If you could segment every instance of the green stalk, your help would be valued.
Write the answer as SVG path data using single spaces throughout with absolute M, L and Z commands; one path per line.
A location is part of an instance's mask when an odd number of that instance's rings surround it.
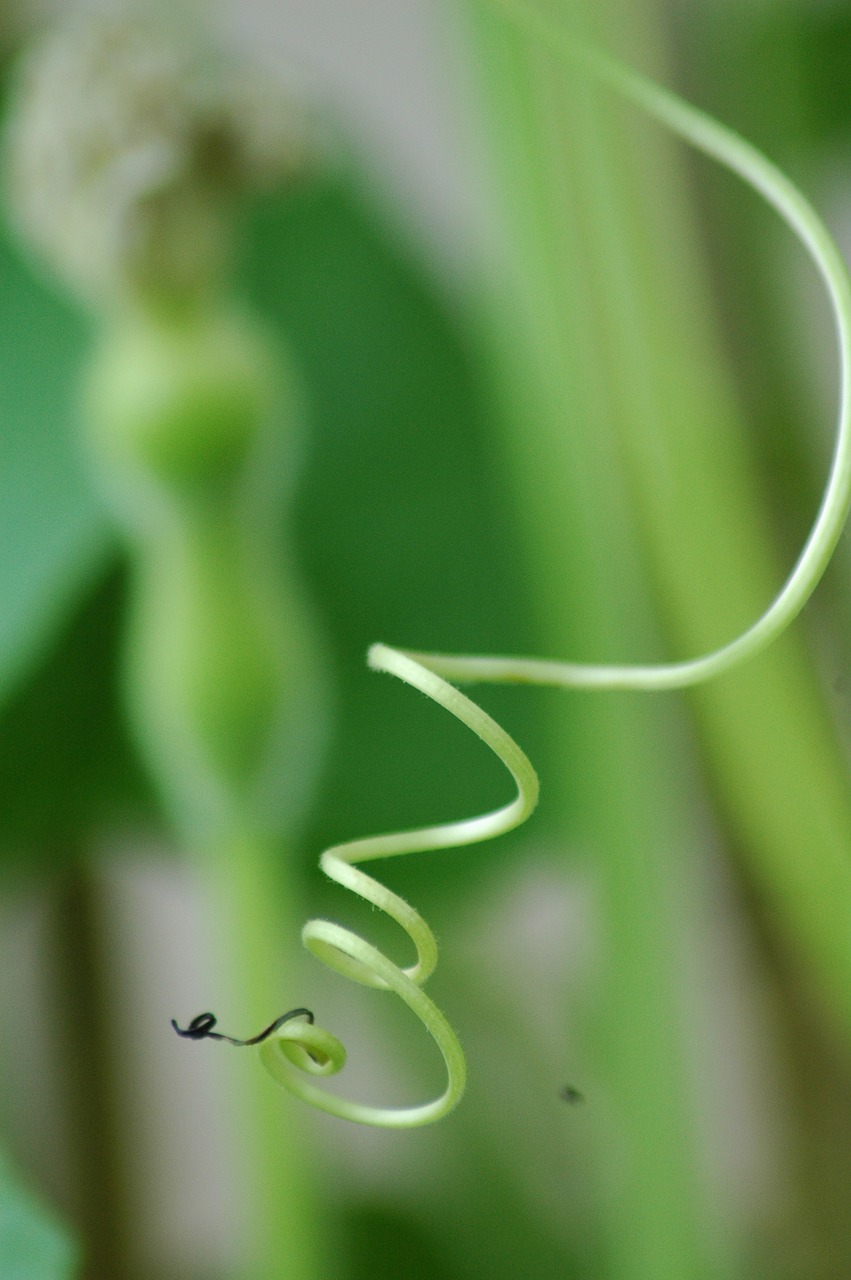
M 237 1164 L 232 1173 L 239 1200 L 241 1237 L 237 1249 L 239 1280 L 317 1280 L 329 1274 L 329 1222 L 321 1209 L 310 1150 L 310 1135 L 304 1117 L 260 1071 L 253 1052 L 236 1053 L 228 1061 L 230 1088 L 227 1122 L 237 1140 Z M 205 851 L 198 864 L 220 944 L 217 975 L 222 997 L 219 1013 L 248 1037 L 299 1000 L 299 992 L 293 992 L 293 975 L 302 969 L 296 947 L 299 919 L 303 913 L 290 876 L 280 873 L 289 852 L 279 844 L 241 832 Z
M 619 529 L 646 544 L 669 632 L 694 658 L 662 665 L 643 665 L 639 648 L 621 665 L 563 663 L 431 656 L 431 667 L 453 678 L 525 680 L 588 688 L 671 689 L 719 675 L 778 635 L 800 609 L 828 563 L 848 508 L 848 392 L 843 385 L 838 439 L 829 484 L 809 540 L 785 586 L 774 569 L 727 379 L 717 350 L 678 176 L 665 144 L 594 103 L 584 80 L 601 82 L 740 174 L 782 213 L 817 263 L 835 308 L 844 384 L 848 369 L 849 293 L 847 273 L 826 230 L 789 181 L 743 141 L 576 40 L 586 33 L 575 5 L 563 26 L 534 5 L 505 0 L 493 6 L 524 34 L 527 80 L 505 101 L 513 69 L 503 54 L 493 78 L 499 84 L 504 170 L 514 202 L 508 239 L 519 248 L 512 312 L 520 320 L 499 370 L 502 375 L 520 357 L 540 358 L 537 375 L 522 385 L 516 409 L 551 376 L 553 421 L 588 426 L 598 441 L 609 432 L 594 469 L 575 465 L 579 548 L 594 563 L 593 515 L 601 514 L 600 538 L 616 529 L 599 478 L 610 466 L 609 487 L 620 469 L 624 510 L 631 496 L 637 527 Z M 748 870 L 847 1034 L 849 1003 L 851 864 L 848 859 L 849 797 L 845 772 L 803 652 L 788 639 L 742 673 L 709 683 L 695 700 L 705 748 L 748 859 Z M 641 49 L 642 15 L 622 4 L 616 18 L 629 33 L 630 59 Z M 595 352 L 609 359 L 604 393 L 591 402 Z M 532 548 L 552 556 L 551 578 L 557 582 L 557 551 L 544 540 Z M 549 466 L 567 451 L 548 435 Z M 594 37 L 606 36 L 606 15 L 598 8 Z M 562 82 L 551 88 L 553 65 L 562 69 Z M 521 337 L 532 334 L 532 351 L 521 349 Z M 536 98 L 548 104 L 533 123 Z M 592 520 L 582 519 L 591 494 Z
M 544 650 L 600 663 L 650 654 L 656 637 L 647 584 L 636 551 L 639 534 L 614 422 L 619 409 L 611 388 L 613 352 L 607 322 L 603 191 L 608 172 L 623 160 L 607 106 L 583 77 L 569 76 L 495 11 L 477 4 L 470 15 L 475 62 L 482 78 L 505 226 L 504 290 L 490 318 L 494 386 L 503 405 L 501 446 L 516 489 L 529 563 L 536 586 Z M 682 728 L 670 705 L 621 694 L 589 697 L 568 692 L 553 708 L 554 747 L 560 759 L 561 781 L 543 780 L 574 840 L 581 840 L 601 891 L 604 963 L 599 992 L 598 1085 L 610 1122 L 600 1132 L 598 1178 L 606 1275 L 624 1280 L 730 1275 L 723 1230 L 714 1223 L 694 1137 L 694 1083 L 687 1068 L 686 1000 L 680 977 L 688 951 L 687 920 L 696 907 L 697 883 L 690 851 L 699 841 L 682 764 Z M 561 6 L 573 28 L 585 26 L 580 5 Z
M 134 725 L 184 843 L 194 856 L 213 914 L 224 1000 L 218 1011 L 248 1036 L 299 1001 L 292 987 L 297 960 L 298 893 L 290 849 L 298 809 L 312 765 L 308 744 L 322 715 L 314 636 L 300 595 L 278 556 L 280 497 L 269 484 L 281 472 L 275 454 L 292 447 L 296 400 L 279 362 L 273 362 L 261 334 L 238 313 L 205 308 L 181 313 L 141 312 L 110 328 L 92 367 L 87 399 L 94 451 L 134 550 L 136 589 L 130 628 L 129 699 Z M 313 1280 L 324 1273 L 320 1240 L 325 1228 L 312 1191 L 308 1145 L 280 1095 L 266 1083 L 252 1054 L 233 1059 L 229 1104 L 241 1161 L 235 1181 L 242 1203 L 239 1275 L 254 1280 Z

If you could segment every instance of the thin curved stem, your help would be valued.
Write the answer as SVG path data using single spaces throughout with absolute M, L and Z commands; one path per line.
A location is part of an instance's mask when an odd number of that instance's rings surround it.
M 411 657 L 446 678 L 466 682 L 515 682 L 588 689 L 665 690 L 697 685 L 722 674 L 766 649 L 797 617 L 821 579 L 839 539 L 851 502 L 851 278 L 832 236 L 815 210 L 789 179 L 751 144 L 669 91 L 570 34 L 530 5 L 510 0 L 487 0 L 551 52 L 558 60 L 610 87 L 694 147 L 742 178 L 775 209 L 810 255 L 826 288 L 835 323 L 840 364 L 838 423 L 834 451 L 823 499 L 808 538 L 785 584 L 761 617 L 735 639 L 706 655 L 671 663 L 640 665 L 602 665 L 503 657 L 471 656 L 409 652 Z
M 307 922 L 301 935 L 306 948 L 331 969 L 363 985 L 395 992 L 420 1019 L 441 1050 L 447 1070 L 447 1085 L 440 1097 L 416 1107 L 384 1108 L 353 1102 L 315 1087 L 305 1076 L 334 1074 L 345 1063 L 346 1053 L 339 1041 L 324 1030 L 301 1021 L 289 1021 L 265 1039 L 258 1051 L 265 1067 L 276 1080 L 305 1101 L 340 1118 L 381 1127 L 404 1128 L 427 1124 L 447 1114 L 460 1100 L 467 1076 L 463 1050 L 445 1017 L 421 988 L 435 967 L 438 953 L 434 936 L 423 919 L 407 902 L 352 864 L 409 853 L 466 846 L 504 834 L 524 822 L 537 804 L 538 780 L 531 763 L 510 736 L 474 703 L 422 664 L 380 643 L 369 650 L 368 663 L 375 670 L 390 673 L 428 695 L 476 733 L 507 767 L 517 786 L 517 795 L 508 805 L 474 818 L 358 840 L 326 849 L 319 863 L 329 877 L 387 913 L 406 931 L 416 950 L 417 961 L 404 970 L 360 936 L 339 925 L 321 919 Z

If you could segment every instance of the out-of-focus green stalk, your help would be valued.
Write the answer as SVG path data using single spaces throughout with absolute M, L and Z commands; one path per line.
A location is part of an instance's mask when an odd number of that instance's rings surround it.
M 516 478 L 526 540 L 539 588 L 546 655 L 581 660 L 649 660 L 652 638 L 637 551 L 647 549 L 668 635 L 682 658 L 714 648 L 756 618 L 783 577 L 768 553 L 765 523 L 709 315 L 682 185 L 667 141 L 619 113 L 618 107 L 555 62 L 487 4 L 474 4 L 471 28 L 477 63 L 485 68 L 486 111 L 498 166 L 506 242 L 501 313 L 491 317 L 499 359 L 493 370 L 509 426 L 505 446 Z M 584 808 L 585 838 L 603 876 L 610 975 L 602 1022 L 610 1053 L 607 1068 L 625 1155 L 608 1213 L 613 1276 L 712 1275 L 717 1264 L 702 1230 L 692 1155 L 683 1136 L 682 993 L 676 984 L 678 886 L 687 888 L 688 832 L 681 819 L 682 785 L 662 709 L 610 694 L 602 705 L 569 697 L 562 733 L 565 766 L 573 771 L 562 802 Z M 840 757 L 799 641 L 788 639 L 751 667 L 693 695 L 704 748 L 754 881 L 846 1030 L 851 1026 L 851 942 L 847 906 L 851 899 L 851 811 Z M 605 40 L 625 59 L 647 58 L 649 6 L 561 4 L 549 7 L 576 32 Z M 601 1144 L 601 1159 L 612 1162 L 614 1148 Z
M 676 220 L 678 180 L 663 140 L 633 128 L 620 165 L 599 172 L 594 239 L 599 260 L 600 303 L 613 351 L 611 385 L 622 449 L 665 615 L 675 643 L 687 653 L 702 653 L 740 633 L 756 618 L 783 580 L 764 532 L 769 523 L 748 466 L 748 453 L 704 304 L 691 319 L 687 308 L 706 295 L 697 259 L 689 244 L 687 218 Z M 810 968 L 849 1033 L 851 862 L 847 854 L 851 822 L 851 796 L 845 768 L 803 649 L 789 638 L 741 673 L 710 684 L 695 696 L 708 757 L 751 859 L 751 870 L 773 913 L 808 956 Z M 666 192 L 666 207 L 655 217 L 629 216 L 629 209 L 652 211 L 653 193 Z
M 237 1165 L 233 1172 L 239 1200 L 240 1236 L 234 1275 L 240 1280 L 318 1280 L 331 1274 L 329 1224 L 318 1197 L 306 1118 L 268 1079 L 252 1052 L 228 1062 L 231 1089 L 228 1121 L 237 1140 Z M 241 832 L 205 851 L 201 877 L 213 907 L 213 920 L 228 941 L 219 954 L 222 1009 L 229 1009 L 228 1023 L 245 1028 L 239 1034 L 250 1035 L 298 1001 L 299 993 L 292 990 L 293 972 L 298 970 L 292 939 L 298 939 L 299 901 L 290 876 L 281 877 L 280 862 L 289 852 L 282 844 Z
M 704 95 L 741 130 L 767 147 L 778 162 L 807 182 L 817 200 L 826 198 L 834 215 L 837 173 L 847 172 L 846 101 L 839 88 L 848 17 L 837 8 L 798 4 L 778 6 L 706 5 L 685 34 Z M 737 337 L 748 354 L 747 378 L 763 449 L 776 468 L 773 497 L 776 511 L 790 512 L 792 528 L 800 528 L 816 501 L 824 451 L 823 431 L 814 423 L 801 373 L 803 362 L 823 360 L 820 331 L 807 326 L 800 359 L 788 358 L 802 328 L 800 310 L 789 308 L 791 270 L 797 280 L 796 246 L 783 245 L 778 235 L 767 235 L 762 210 L 741 207 L 737 192 L 721 188 L 713 210 L 724 232 L 726 295 L 732 294 Z M 804 1206 L 813 1236 L 811 1270 L 827 1280 L 851 1274 L 851 1235 L 846 1188 L 851 1180 L 848 1095 L 851 1072 L 851 1040 L 842 1040 L 802 989 L 794 958 L 772 948 L 773 976 L 784 999 L 793 1079 L 799 1104 L 796 1139 Z M 829 628 L 822 654 L 822 676 L 835 713 L 847 710 L 840 688 L 830 689 L 837 672 L 846 670 L 851 615 L 848 537 L 837 547 L 837 565 L 815 603 L 814 623 Z M 837 927 L 847 927 L 849 905 L 838 899 L 835 905 Z
M 487 5 L 475 5 L 477 56 L 487 70 L 488 112 L 498 155 L 506 216 L 505 315 L 494 318 L 502 342 L 499 379 L 515 420 L 507 448 L 516 467 L 532 562 L 539 574 L 547 655 L 583 660 L 647 661 L 648 634 L 633 607 L 643 579 L 630 557 L 639 546 L 648 552 L 664 621 L 677 657 L 703 653 L 730 639 L 758 616 L 783 578 L 772 562 L 763 513 L 712 325 L 680 176 L 667 142 L 551 59 Z M 851 1008 L 851 858 L 851 805 L 840 755 L 799 640 L 786 639 L 764 658 L 694 695 L 703 747 L 747 860 L 747 872 L 829 1008 L 847 1033 Z M 657 838 L 641 877 L 636 849 L 649 806 L 661 837 L 674 782 L 650 775 L 676 771 L 663 743 L 651 741 L 659 712 L 611 700 L 595 717 L 601 747 L 597 773 L 583 773 L 594 852 L 601 859 L 607 847 L 618 874 L 608 879 L 609 944 L 623 957 L 622 937 L 637 940 L 665 840 Z M 651 6 L 622 3 L 587 9 L 577 2 L 548 8 L 578 34 L 590 34 L 633 62 L 652 49 Z M 631 981 L 643 988 L 652 977 L 651 957 L 670 927 L 656 908 L 635 951 Z M 645 1008 L 634 1023 L 613 1001 L 605 1016 L 618 1048 L 649 1031 Z M 639 1239 L 648 1221 L 624 1216 L 619 1225 L 631 1240 L 625 1275 L 675 1274 L 663 1269 L 636 1270 Z M 641 1170 L 661 1187 L 675 1168 L 671 1153 L 659 1150 Z M 653 1147 L 647 1100 L 629 1111 L 634 1136 Z M 672 1217 L 690 1212 L 684 1191 L 667 1202 Z M 654 1013 L 664 1019 L 663 997 Z
M 129 695 L 135 726 L 185 843 L 193 851 L 212 909 L 223 999 L 217 1012 L 248 1035 L 300 1001 L 292 987 L 298 914 L 297 892 L 286 845 L 294 815 L 282 811 L 281 793 L 288 794 L 295 811 L 299 787 L 292 774 L 309 769 L 310 721 L 321 717 L 314 640 L 302 599 L 278 560 L 280 501 L 273 480 L 282 473 L 277 454 L 293 450 L 297 402 L 281 367 L 276 369 L 260 333 L 236 313 L 190 309 L 185 313 L 145 312 L 108 330 L 89 378 L 88 405 L 94 448 L 117 511 L 131 535 L 136 571 L 136 593 L 130 632 Z M 238 1143 L 239 1275 L 255 1280 L 313 1280 L 323 1273 L 319 1240 L 322 1232 L 298 1118 L 266 1080 L 252 1054 L 233 1061 L 228 1116 Z
M 505 253 L 501 296 L 490 320 L 495 386 L 502 402 L 506 462 L 514 478 L 529 563 L 537 589 L 542 645 L 546 652 L 589 662 L 653 657 L 655 630 L 639 558 L 637 521 L 614 422 L 621 407 L 612 395 L 612 364 L 619 358 L 608 326 L 603 191 L 609 166 L 620 164 L 622 150 L 598 91 L 560 68 L 487 5 L 475 4 L 470 15 L 474 55 L 485 88 L 486 115 L 497 164 Z M 714 1223 L 695 1141 L 693 1084 L 686 1063 L 686 991 L 681 977 L 688 953 L 687 920 L 697 893 L 691 847 L 696 840 L 682 760 L 681 729 L 669 702 L 632 695 L 565 695 L 552 710 L 561 778 L 543 777 L 545 795 L 558 787 L 565 824 L 592 867 L 600 888 L 603 965 L 600 982 L 597 1057 L 600 1114 L 598 1179 L 605 1274 L 622 1280 L 712 1277 L 732 1274 L 722 1227 Z M 561 5 L 566 20 L 586 26 L 581 5 Z

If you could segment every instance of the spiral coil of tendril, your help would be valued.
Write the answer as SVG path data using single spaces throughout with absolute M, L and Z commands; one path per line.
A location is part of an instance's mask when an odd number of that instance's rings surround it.
M 838 540 L 851 503 L 851 280 L 830 233 L 799 190 L 754 147 L 692 106 L 571 35 L 538 10 L 517 0 L 488 0 L 563 63 L 610 87 L 688 143 L 742 178 L 778 212 L 811 257 L 827 289 L 836 325 L 840 362 L 840 402 L 834 454 L 821 505 L 804 546 L 784 586 L 763 614 L 739 636 L 712 652 L 684 661 L 664 664 L 615 666 L 554 662 L 528 658 L 406 653 L 379 645 L 370 649 L 369 665 L 400 677 L 444 706 L 477 733 L 501 759 L 517 781 L 518 796 L 509 806 L 475 819 L 339 845 L 323 853 L 320 866 L 331 878 L 386 912 L 406 930 L 417 948 L 417 964 L 402 970 L 358 935 L 331 922 L 312 919 L 302 931 L 306 947 L 329 967 L 363 985 L 393 990 L 419 1017 L 436 1040 L 446 1062 L 448 1081 L 445 1092 L 432 1102 L 413 1108 L 380 1109 L 349 1102 L 319 1090 L 295 1069 L 319 1075 L 337 1072 L 346 1060 L 342 1044 L 322 1029 L 293 1020 L 265 1040 L 258 1050 L 268 1071 L 291 1091 L 318 1108 L 358 1122 L 389 1127 L 406 1127 L 434 1121 L 452 1109 L 464 1088 L 465 1067 L 461 1047 L 447 1022 L 421 988 L 436 964 L 436 941 L 424 921 L 410 906 L 352 864 L 410 852 L 464 845 L 499 835 L 522 823 L 535 806 L 538 787 L 534 770 L 519 748 L 488 716 L 444 680 L 530 683 L 569 688 L 655 690 L 682 688 L 711 679 L 761 652 L 795 619 L 820 580 Z
M 398 833 L 357 840 L 326 849 L 319 862 L 328 877 L 385 912 L 403 928 L 416 948 L 417 962 L 403 969 L 353 931 L 327 920 L 313 919 L 306 924 L 301 935 L 306 948 L 329 968 L 364 986 L 395 992 L 420 1019 L 438 1045 L 447 1067 L 447 1085 L 442 1095 L 427 1104 L 402 1108 L 379 1108 L 349 1101 L 315 1087 L 306 1075 L 329 1075 L 341 1070 L 346 1056 L 342 1044 L 322 1028 L 301 1021 L 288 1023 L 257 1048 L 262 1061 L 274 1078 L 306 1102 L 342 1118 L 383 1127 L 412 1127 L 438 1120 L 456 1105 L 464 1089 L 466 1070 L 462 1049 L 448 1021 L 422 989 L 437 964 L 437 942 L 425 921 L 408 903 L 354 865 L 375 859 L 468 845 L 496 837 L 520 825 L 532 813 L 538 798 L 538 779 L 530 762 L 510 736 L 474 703 L 419 662 L 385 645 L 374 645 L 367 658 L 372 669 L 393 674 L 442 705 L 478 735 L 504 763 L 517 784 L 517 796 L 510 803 L 494 811 L 470 819 Z

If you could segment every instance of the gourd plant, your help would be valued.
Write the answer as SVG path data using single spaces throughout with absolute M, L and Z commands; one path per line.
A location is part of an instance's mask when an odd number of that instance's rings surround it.
M 418 952 L 417 964 L 404 971 L 363 938 L 328 921 L 311 921 L 303 932 L 308 948 L 351 980 L 395 991 L 421 1018 L 445 1056 L 449 1082 L 442 1096 L 422 1106 L 387 1110 L 327 1095 L 312 1080 L 342 1066 L 340 1041 L 304 1017 L 288 1018 L 262 1038 L 258 1051 L 270 1073 L 312 1104 L 356 1121 L 400 1128 L 436 1120 L 459 1102 L 465 1061 L 450 1025 L 420 988 L 437 961 L 433 937 L 417 911 L 352 865 L 359 861 L 490 838 L 528 817 L 538 792 L 534 772 L 515 742 L 446 680 L 544 683 L 570 690 L 620 690 L 599 712 L 567 694 L 571 736 L 588 745 L 564 809 L 580 795 L 585 836 L 601 862 L 610 963 L 603 1013 L 610 1048 L 607 1084 L 618 1120 L 629 1194 L 609 1198 L 609 1273 L 621 1277 L 697 1276 L 731 1269 L 708 1257 L 686 1115 L 681 1046 L 676 1026 L 676 905 L 694 889 L 681 862 L 685 833 L 668 747 L 671 719 L 630 696 L 717 680 L 694 705 L 725 803 L 747 831 L 751 868 L 841 1022 L 847 1024 L 849 955 L 847 920 L 848 872 L 842 845 L 849 828 L 847 788 L 838 780 L 827 729 L 811 707 L 805 663 L 793 645 L 757 663 L 753 680 L 728 673 L 775 641 L 808 599 L 836 543 L 849 501 L 849 427 L 845 380 L 849 351 L 849 291 L 842 261 L 817 216 L 781 173 L 741 139 L 577 38 L 582 29 L 610 44 L 609 15 L 578 3 L 564 6 L 570 31 L 535 7 L 503 1 L 470 5 L 470 29 L 502 152 L 514 258 L 499 304 L 526 322 L 508 343 L 495 307 L 487 339 L 497 351 L 506 448 L 522 485 L 542 485 L 525 548 L 541 575 L 542 627 L 551 639 L 599 644 L 600 663 L 460 657 L 373 647 L 369 664 L 409 682 L 454 713 L 502 757 L 518 783 L 518 799 L 481 818 L 334 847 L 321 857 L 324 870 L 407 928 Z M 95 447 L 139 565 L 131 682 L 136 722 L 186 840 L 204 851 L 208 873 L 237 907 L 252 955 L 231 970 L 240 1001 L 267 1021 L 280 932 L 273 941 L 266 911 L 270 818 L 267 783 L 281 781 L 287 761 L 271 747 L 279 727 L 298 723 L 294 700 L 306 681 L 309 647 L 301 635 L 283 637 L 284 584 L 272 576 L 262 453 L 271 364 L 255 331 L 223 308 L 195 251 L 217 241 L 219 195 L 205 170 L 162 184 L 162 156 L 147 154 L 156 198 L 130 190 L 127 209 L 151 214 L 114 279 L 95 281 L 108 332 L 89 386 Z M 839 333 L 843 380 L 837 445 L 821 511 L 790 578 L 761 617 L 771 573 L 738 444 L 728 390 L 711 367 L 712 336 L 701 330 L 695 356 L 678 333 L 677 289 L 694 305 L 701 284 L 679 216 L 678 176 L 617 122 L 600 90 L 618 95 L 741 177 L 773 204 L 807 248 L 828 286 Z M 672 663 L 630 665 L 629 646 L 650 647 L 656 637 L 630 535 L 637 527 L 668 601 L 670 632 L 685 651 L 706 655 Z M 617 186 L 637 182 L 633 146 L 654 179 L 671 183 L 672 205 L 654 239 L 623 217 Z M 265 1187 L 300 1182 L 293 1144 L 260 1163 Z M 281 1222 L 281 1249 L 310 1251 L 315 1229 L 296 1210 Z M 756 704 L 768 707 L 772 743 L 788 745 L 778 766 L 756 738 Z M 619 358 L 604 367 L 588 333 L 608 319 Z M 818 862 L 800 858 L 801 834 L 820 812 Z M 591 264 L 569 256 L 570 232 L 591 229 Z M 569 595 L 553 571 L 565 543 L 576 560 Z M 767 800 L 771 767 L 789 781 L 784 809 Z M 650 277 L 659 308 L 643 316 L 635 300 Z M 289 686 L 277 655 L 286 650 L 300 667 Z M 562 483 L 572 486 L 568 528 L 558 499 Z M 258 1268 L 275 1243 L 261 1235 Z M 79 276 L 75 236 L 70 275 Z M 291 1265 L 308 1275 L 309 1257 Z

